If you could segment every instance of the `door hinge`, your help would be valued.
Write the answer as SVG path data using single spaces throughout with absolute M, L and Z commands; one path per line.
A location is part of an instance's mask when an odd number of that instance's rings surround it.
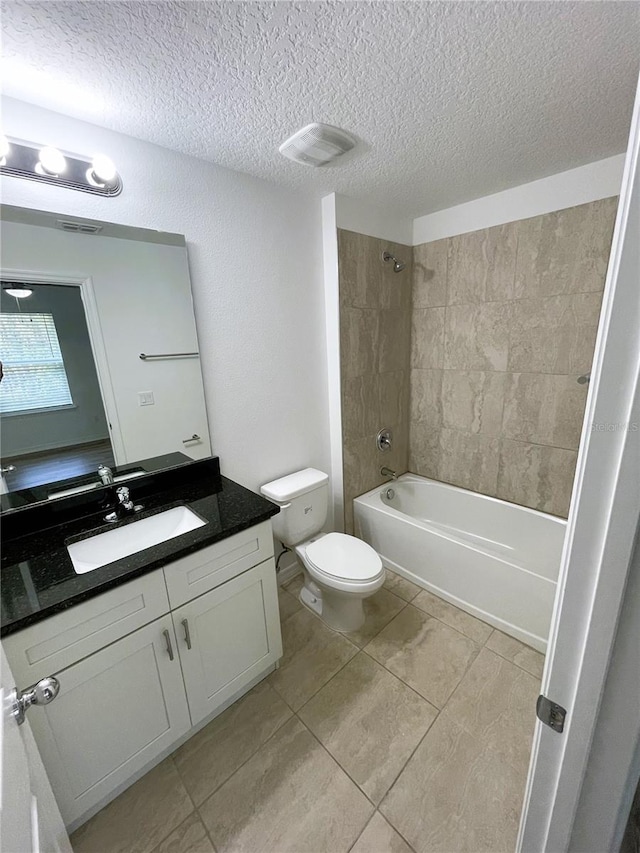
M 536 709 L 537 717 L 545 724 L 560 734 L 563 730 L 567 712 L 565 708 L 547 698 L 543 695 L 540 695 L 537 700 Z

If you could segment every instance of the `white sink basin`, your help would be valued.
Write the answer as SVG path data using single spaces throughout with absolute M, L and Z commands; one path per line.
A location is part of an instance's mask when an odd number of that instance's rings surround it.
M 188 508 L 181 506 L 145 518 L 69 545 L 67 549 L 77 574 L 83 574 L 203 526 L 207 523 Z

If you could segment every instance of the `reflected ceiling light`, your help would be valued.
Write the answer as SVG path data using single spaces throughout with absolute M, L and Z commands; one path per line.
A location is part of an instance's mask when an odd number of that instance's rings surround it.
M 111 159 L 102 153 L 91 158 L 62 151 L 54 147 L 5 137 L 0 148 L 0 171 L 3 175 L 38 181 L 63 187 L 106 196 L 116 196 L 122 191 L 122 181 Z M 2 151 L 10 152 L 10 154 L 2 155 Z
M 15 286 L 9 286 L 4 288 L 5 293 L 18 299 L 25 298 L 30 296 L 33 294 L 33 290 L 23 285 L 16 284 Z
M 41 149 L 39 153 L 39 161 L 36 167 L 38 171 L 42 170 L 43 173 L 49 176 L 57 177 L 66 170 L 66 160 L 64 156 L 58 149 L 49 146 Z

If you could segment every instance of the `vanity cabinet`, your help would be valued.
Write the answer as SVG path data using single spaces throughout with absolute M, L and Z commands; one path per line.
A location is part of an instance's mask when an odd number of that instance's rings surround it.
M 282 655 L 277 594 L 273 596 L 273 580 L 275 576 L 275 565 L 272 557 L 267 561 L 180 607 L 172 612 L 189 708 L 193 725 L 197 724 L 238 693 L 243 684 L 250 682 Z
M 189 732 L 216 715 L 272 669 L 282 654 L 275 567 L 269 521 L 259 524 L 6 637 L 3 643 L 19 688 L 23 689 L 47 675 L 56 675 L 61 689 L 53 703 L 30 709 L 29 718 L 66 825 L 72 829 L 97 808 L 125 788 L 128 782 L 185 740 Z
M 29 719 L 60 809 L 67 824 L 101 801 L 188 731 L 191 726 L 180 665 L 177 654 L 172 661 L 167 653 L 167 637 L 174 646 L 176 641 L 171 616 L 168 614 L 56 674 L 62 687 L 54 702 L 30 712 Z

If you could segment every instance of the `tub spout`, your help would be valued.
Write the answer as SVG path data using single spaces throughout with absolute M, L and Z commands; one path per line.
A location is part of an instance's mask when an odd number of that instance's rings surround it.
M 380 470 L 380 474 L 385 477 L 389 477 L 394 480 L 398 479 L 396 472 L 387 467 L 382 467 Z

